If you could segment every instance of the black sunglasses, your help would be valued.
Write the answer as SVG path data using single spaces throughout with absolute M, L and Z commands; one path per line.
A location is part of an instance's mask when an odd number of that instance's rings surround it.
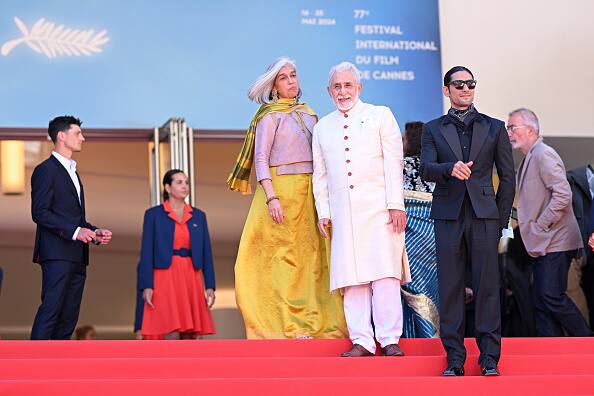
M 449 83 L 449 85 L 453 85 L 457 90 L 462 90 L 465 84 L 470 90 L 475 89 L 477 82 L 478 81 L 474 80 L 454 80 Z

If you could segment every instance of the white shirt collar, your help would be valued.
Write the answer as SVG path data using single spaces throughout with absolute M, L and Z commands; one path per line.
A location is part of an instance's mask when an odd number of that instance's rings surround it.
M 77 165 L 76 161 L 67 158 L 55 151 L 52 151 L 52 155 L 56 158 L 57 158 L 60 163 L 69 171 L 76 171 L 76 165 Z

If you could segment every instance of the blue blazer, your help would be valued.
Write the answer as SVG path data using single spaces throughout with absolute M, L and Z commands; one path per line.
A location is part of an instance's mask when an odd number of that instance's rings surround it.
M 88 263 L 88 245 L 77 240 L 73 241 L 72 237 L 77 227 L 83 227 L 93 230 L 97 228 L 87 222 L 85 216 L 85 207 L 84 190 L 79 176 L 80 192 L 80 203 L 74 184 L 65 168 L 55 156 L 51 156 L 36 167 L 31 177 L 32 219 L 37 225 L 33 258 L 33 262 L 40 263 L 47 260 L 61 260 Z
M 154 288 L 153 270 L 156 268 L 161 269 L 169 268 L 171 264 L 173 255 L 173 242 L 175 227 L 175 222 L 168 215 L 163 206 L 159 205 L 149 209 L 145 213 L 144 218 L 140 258 L 138 269 L 138 289 Z M 189 230 L 193 267 L 202 270 L 206 289 L 215 289 L 215 278 L 212 252 L 205 212 L 192 207 L 192 217 L 186 222 Z

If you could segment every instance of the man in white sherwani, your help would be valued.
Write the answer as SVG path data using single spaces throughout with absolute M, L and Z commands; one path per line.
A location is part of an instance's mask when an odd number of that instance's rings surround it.
M 362 87 L 359 70 L 352 64 L 344 61 L 330 70 L 328 91 L 338 110 L 325 116 L 315 125 L 312 146 L 314 164 L 313 187 L 321 234 L 326 238 L 331 237 L 328 227 L 332 226 L 330 273 L 330 290 L 341 289 L 344 297 L 344 311 L 352 346 L 351 350 L 342 354 L 343 358 L 375 355 L 377 339 L 385 356 L 403 356 L 398 344 L 402 331 L 402 313 L 400 285 L 411 281 L 405 247 L 404 231 L 406 222 L 403 195 L 403 153 L 401 133 L 392 112 L 387 107 L 370 105 L 358 100 Z

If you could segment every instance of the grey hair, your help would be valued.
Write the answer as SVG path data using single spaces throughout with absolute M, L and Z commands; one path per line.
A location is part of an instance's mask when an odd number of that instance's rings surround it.
M 248 93 L 248 98 L 253 101 L 259 104 L 264 104 L 271 103 L 271 92 L 273 88 L 275 79 L 279 72 L 284 66 L 289 65 L 296 69 L 296 65 L 294 61 L 286 57 L 280 57 L 267 67 L 265 73 L 258 77 L 258 78 L 250 87 Z
M 534 129 L 537 135 L 539 135 L 539 123 L 538 118 L 533 111 L 526 108 L 519 108 L 509 113 L 510 118 L 513 114 L 520 114 L 520 115 L 526 124 Z
M 349 62 L 341 62 L 330 69 L 328 82 L 328 86 L 332 85 L 332 80 L 335 74 L 335 73 L 339 72 L 350 71 L 355 77 L 357 85 L 361 80 L 361 74 L 355 65 Z

